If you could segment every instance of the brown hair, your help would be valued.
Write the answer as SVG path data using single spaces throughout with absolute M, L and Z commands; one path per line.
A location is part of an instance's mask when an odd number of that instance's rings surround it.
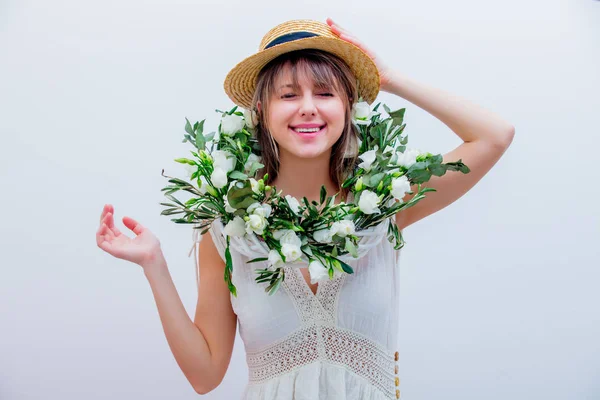
M 341 136 L 332 147 L 329 169 L 329 174 L 336 187 L 341 190 L 342 199 L 347 199 L 348 189 L 342 189 L 341 185 L 356 164 L 358 153 L 358 131 L 352 122 L 352 106 L 358 96 L 357 81 L 349 66 L 340 58 L 330 53 L 314 49 L 305 49 L 289 52 L 281 55 L 268 63 L 260 72 L 257 79 L 257 83 L 252 102 L 252 107 L 258 114 L 258 123 L 256 127 L 256 135 L 262 151 L 262 163 L 266 166 L 259 171 L 259 176 L 263 177 L 265 173 L 269 174 L 266 184 L 271 184 L 278 175 L 279 163 L 279 150 L 278 145 L 268 130 L 268 115 L 269 101 L 275 90 L 275 80 L 288 62 L 290 63 L 293 82 L 295 86 L 299 85 L 297 76 L 299 67 L 304 69 L 312 78 L 316 88 L 334 88 L 346 102 L 345 125 Z M 261 112 L 256 108 L 259 100 L 261 104 Z M 328 192 L 328 197 L 334 194 Z

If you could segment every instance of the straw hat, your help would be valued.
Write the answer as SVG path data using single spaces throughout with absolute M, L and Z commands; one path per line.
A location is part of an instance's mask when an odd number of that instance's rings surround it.
M 300 49 L 318 49 L 332 53 L 345 61 L 349 66 L 358 80 L 359 94 L 364 100 L 370 104 L 375 100 L 380 89 L 380 77 L 376 66 L 372 59 L 358 47 L 353 44 L 339 38 L 326 23 L 310 20 L 291 20 L 278 25 L 270 30 L 263 38 L 259 46 L 258 52 L 246 58 L 240 62 L 227 74 L 224 84 L 225 92 L 234 103 L 246 109 L 250 109 L 258 75 L 261 69 L 269 62 L 281 54 Z

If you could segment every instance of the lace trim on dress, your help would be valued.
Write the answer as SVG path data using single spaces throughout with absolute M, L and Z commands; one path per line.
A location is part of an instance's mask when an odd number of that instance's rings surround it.
M 389 398 L 395 398 L 395 356 L 382 346 L 358 333 L 337 327 L 316 323 L 305 327 L 289 335 L 284 339 L 259 351 L 246 353 L 250 384 L 262 383 L 316 361 L 323 361 L 341 366 L 364 378 L 381 391 Z
M 323 322 L 333 324 L 337 323 L 337 301 L 340 290 L 347 275 L 342 273 L 333 279 L 328 279 L 319 283 L 316 295 L 311 291 L 299 269 L 292 266 L 285 266 L 285 278 L 282 285 L 289 294 L 295 305 L 300 318 L 305 325 L 315 322 Z

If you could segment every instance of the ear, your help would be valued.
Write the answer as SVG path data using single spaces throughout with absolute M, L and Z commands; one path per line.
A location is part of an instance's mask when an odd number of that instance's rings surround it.
M 261 106 L 262 106 L 260 101 L 258 101 L 257 104 L 257 112 L 260 113 L 261 111 Z

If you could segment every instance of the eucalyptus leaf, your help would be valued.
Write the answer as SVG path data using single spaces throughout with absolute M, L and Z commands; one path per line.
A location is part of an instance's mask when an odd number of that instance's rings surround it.
M 187 118 L 184 119 L 186 119 L 185 130 L 187 133 L 192 134 L 193 134 L 192 126 Z
M 229 176 L 231 179 L 242 180 L 242 181 L 248 179 L 248 176 L 245 174 L 239 171 L 231 171 L 233 172 L 229 173 Z
M 206 141 L 202 133 L 200 132 L 196 135 L 196 139 L 195 144 L 198 149 L 204 149 L 206 146 Z
M 261 163 L 257 162 L 253 162 L 251 165 L 250 171 L 249 172 L 249 176 L 254 176 L 256 171 L 259 169 L 263 168 L 265 166 Z

